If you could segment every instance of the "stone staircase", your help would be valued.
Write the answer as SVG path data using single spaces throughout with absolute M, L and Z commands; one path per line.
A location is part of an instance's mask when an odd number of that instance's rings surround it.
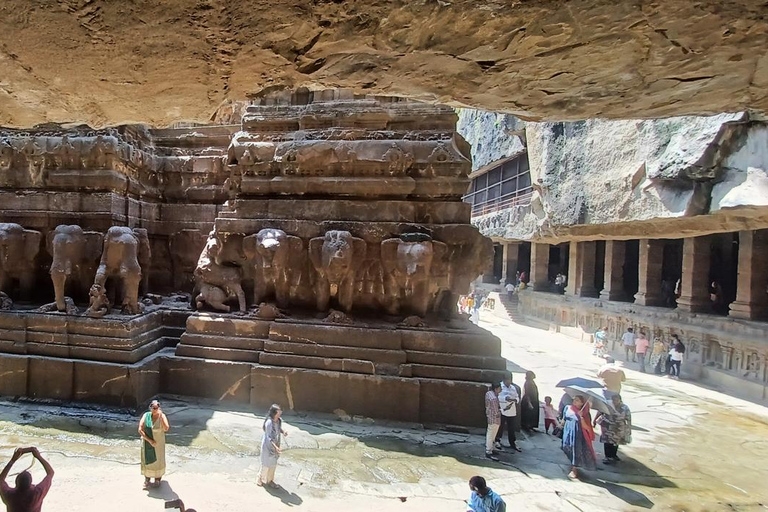
M 498 293 L 498 301 L 500 305 L 495 306 L 494 313 L 498 316 L 504 318 L 516 323 L 524 323 L 525 319 L 523 315 L 519 311 L 519 299 L 517 294 L 510 297 L 505 293 Z

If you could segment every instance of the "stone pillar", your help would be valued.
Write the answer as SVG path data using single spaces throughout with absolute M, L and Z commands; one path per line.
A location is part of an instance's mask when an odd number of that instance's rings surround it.
M 754 320 L 760 320 L 768 318 L 768 269 L 766 265 L 768 261 L 768 230 L 759 230 L 757 231 L 740 231 L 739 236 L 737 293 L 735 301 L 730 304 L 730 317 Z
M 514 277 L 518 267 L 519 243 L 514 242 L 512 243 L 504 243 L 503 248 L 503 254 L 502 277 L 506 279 L 506 283 L 514 283 Z
M 579 282 L 581 262 L 580 263 L 581 252 L 579 249 L 579 243 L 575 241 L 571 241 L 569 244 L 568 272 L 565 292 L 566 294 L 575 296 L 578 287 L 580 287 L 580 282 Z
M 576 264 L 573 283 L 568 282 L 568 292 L 581 297 L 597 297 L 597 291 L 595 288 L 595 253 L 598 245 L 594 242 L 571 242 L 571 251 L 568 262 L 568 271 L 570 274 L 572 268 L 570 264 L 575 259 Z M 574 251 L 576 257 L 574 258 Z
M 614 240 L 610 240 L 605 243 L 604 287 L 600 294 L 600 298 L 604 300 L 620 300 L 625 298 L 624 285 L 624 268 L 626 245 L 625 241 Z
M 635 295 L 634 304 L 650 306 L 658 306 L 663 304 L 663 298 L 661 292 L 661 283 L 663 259 L 663 242 L 659 240 L 645 239 L 640 239 L 639 244 L 638 285 L 638 291 Z
M 711 242 L 708 236 L 684 238 L 681 286 L 681 295 L 677 302 L 677 308 L 684 311 L 697 312 L 711 311 L 712 306 L 709 295 L 709 279 Z
M 548 274 L 550 244 L 535 243 L 531 243 L 531 257 L 529 283 L 534 290 L 541 291 L 548 291 L 549 287 Z

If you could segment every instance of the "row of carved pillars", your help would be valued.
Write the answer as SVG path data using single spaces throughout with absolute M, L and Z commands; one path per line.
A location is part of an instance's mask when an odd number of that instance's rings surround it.
M 768 230 L 739 231 L 738 270 L 735 301 L 730 304 L 729 317 L 754 320 L 768 318 Z M 604 284 L 602 290 L 596 290 L 595 281 L 597 245 L 595 241 L 571 242 L 569 246 L 567 295 L 583 297 L 599 297 L 604 300 L 619 300 L 625 295 L 624 284 L 624 272 L 626 241 L 608 240 L 605 244 Z M 690 312 L 709 312 L 711 308 L 709 281 L 711 249 L 711 240 L 708 236 L 683 238 L 681 290 L 677 303 L 677 309 Z M 649 306 L 662 306 L 664 301 L 661 288 L 664 259 L 664 240 L 640 239 L 639 243 L 638 266 L 638 289 L 633 303 Z M 530 250 L 530 286 L 535 290 L 550 290 L 549 267 L 550 244 L 532 243 Z

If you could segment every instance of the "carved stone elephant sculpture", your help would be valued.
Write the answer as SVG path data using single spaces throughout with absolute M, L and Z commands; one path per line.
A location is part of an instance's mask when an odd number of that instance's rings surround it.
M 248 236 L 243 239 L 243 250 L 253 268 L 254 290 L 254 303 L 259 304 L 273 296 L 279 307 L 286 307 L 295 293 L 295 289 L 299 284 L 305 259 L 304 246 L 303 241 L 298 237 L 290 235 L 279 229 L 266 228 L 253 235 Z
M 142 275 L 140 285 L 139 294 L 142 295 L 149 293 L 149 271 L 151 264 L 151 249 L 147 229 L 143 228 L 134 228 L 133 232 L 138 241 L 138 261 L 142 271 Z
M 130 227 L 113 226 L 105 233 L 101 258 L 93 285 L 99 285 L 108 291 L 107 279 L 116 278 L 122 283 L 123 313 L 128 314 L 138 314 L 142 311 L 138 301 L 139 286 L 141 281 L 142 271 L 138 261 L 139 247 L 139 239 Z
M 364 240 L 353 236 L 349 231 L 332 230 L 327 232 L 324 237 L 317 237 L 310 240 L 309 245 L 309 257 L 316 272 L 314 288 L 318 310 L 324 311 L 328 309 L 331 297 L 336 297 L 339 307 L 346 312 L 351 311 L 355 298 L 355 282 L 358 270 L 364 261 L 366 253 L 366 244 Z
M 13 223 L 0 223 L 0 291 L 9 294 L 14 281 L 18 281 L 20 296 L 25 299 L 29 298 L 34 287 L 35 275 L 35 260 L 39 250 L 42 237 L 41 232 L 24 229 L 21 225 Z
M 433 294 L 431 288 L 431 272 L 434 260 L 442 258 L 447 250 L 447 246 L 441 242 L 433 241 L 429 235 L 418 233 L 407 233 L 398 238 L 383 241 L 381 245 L 381 260 L 385 275 L 384 282 L 386 301 L 385 306 L 389 314 L 395 314 L 401 311 L 406 310 L 423 317 L 428 313 Z
M 194 272 L 195 284 L 195 289 L 193 293 L 193 302 L 199 310 L 206 304 L 217 310 L 229 312 L 231 308 L 225 303 L 232 298 L 237 298 L 240 313 L 246 311 L 246 304 L 244 292 L 242 288 L 242 272 L 239 267 L 224 265 L 220 258 L 223 247 L 222 242 L 218 237 L 215 231 L 212 231 L 201 254 Z
M 95 231 L 85 231 L 79 226 L 70 226 L 62 224 L 48 234 L 46 242 L 48 251 L 53 258 L 50 272 L 54 291 L 56 295 L 56 308 L 60 311 L 67 311 L 67 305 L 65 300 L 67 281 L 72 280 L 80 293 L 84 295 L 92 284 L 105 236 Z

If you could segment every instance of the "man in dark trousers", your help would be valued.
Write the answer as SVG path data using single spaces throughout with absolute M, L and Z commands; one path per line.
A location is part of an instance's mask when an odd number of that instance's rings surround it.
M 6 505 L 8 512 L 40 512 L 43 501 L 51 486 L 54 471 L 50 464 L 42 457 L 37 448 L 32 447 L 28 448 L 17 448 L 11 459 L 0 474 L 0 496 Z M 16 488 L 11 488 L 5 481 L 14 463 L 25 453 L 30 453 L 41 463 L 47 474 L 39 484 L 33 486 L 31 474 L 25 470 L 18 474 L 15 480 Z

